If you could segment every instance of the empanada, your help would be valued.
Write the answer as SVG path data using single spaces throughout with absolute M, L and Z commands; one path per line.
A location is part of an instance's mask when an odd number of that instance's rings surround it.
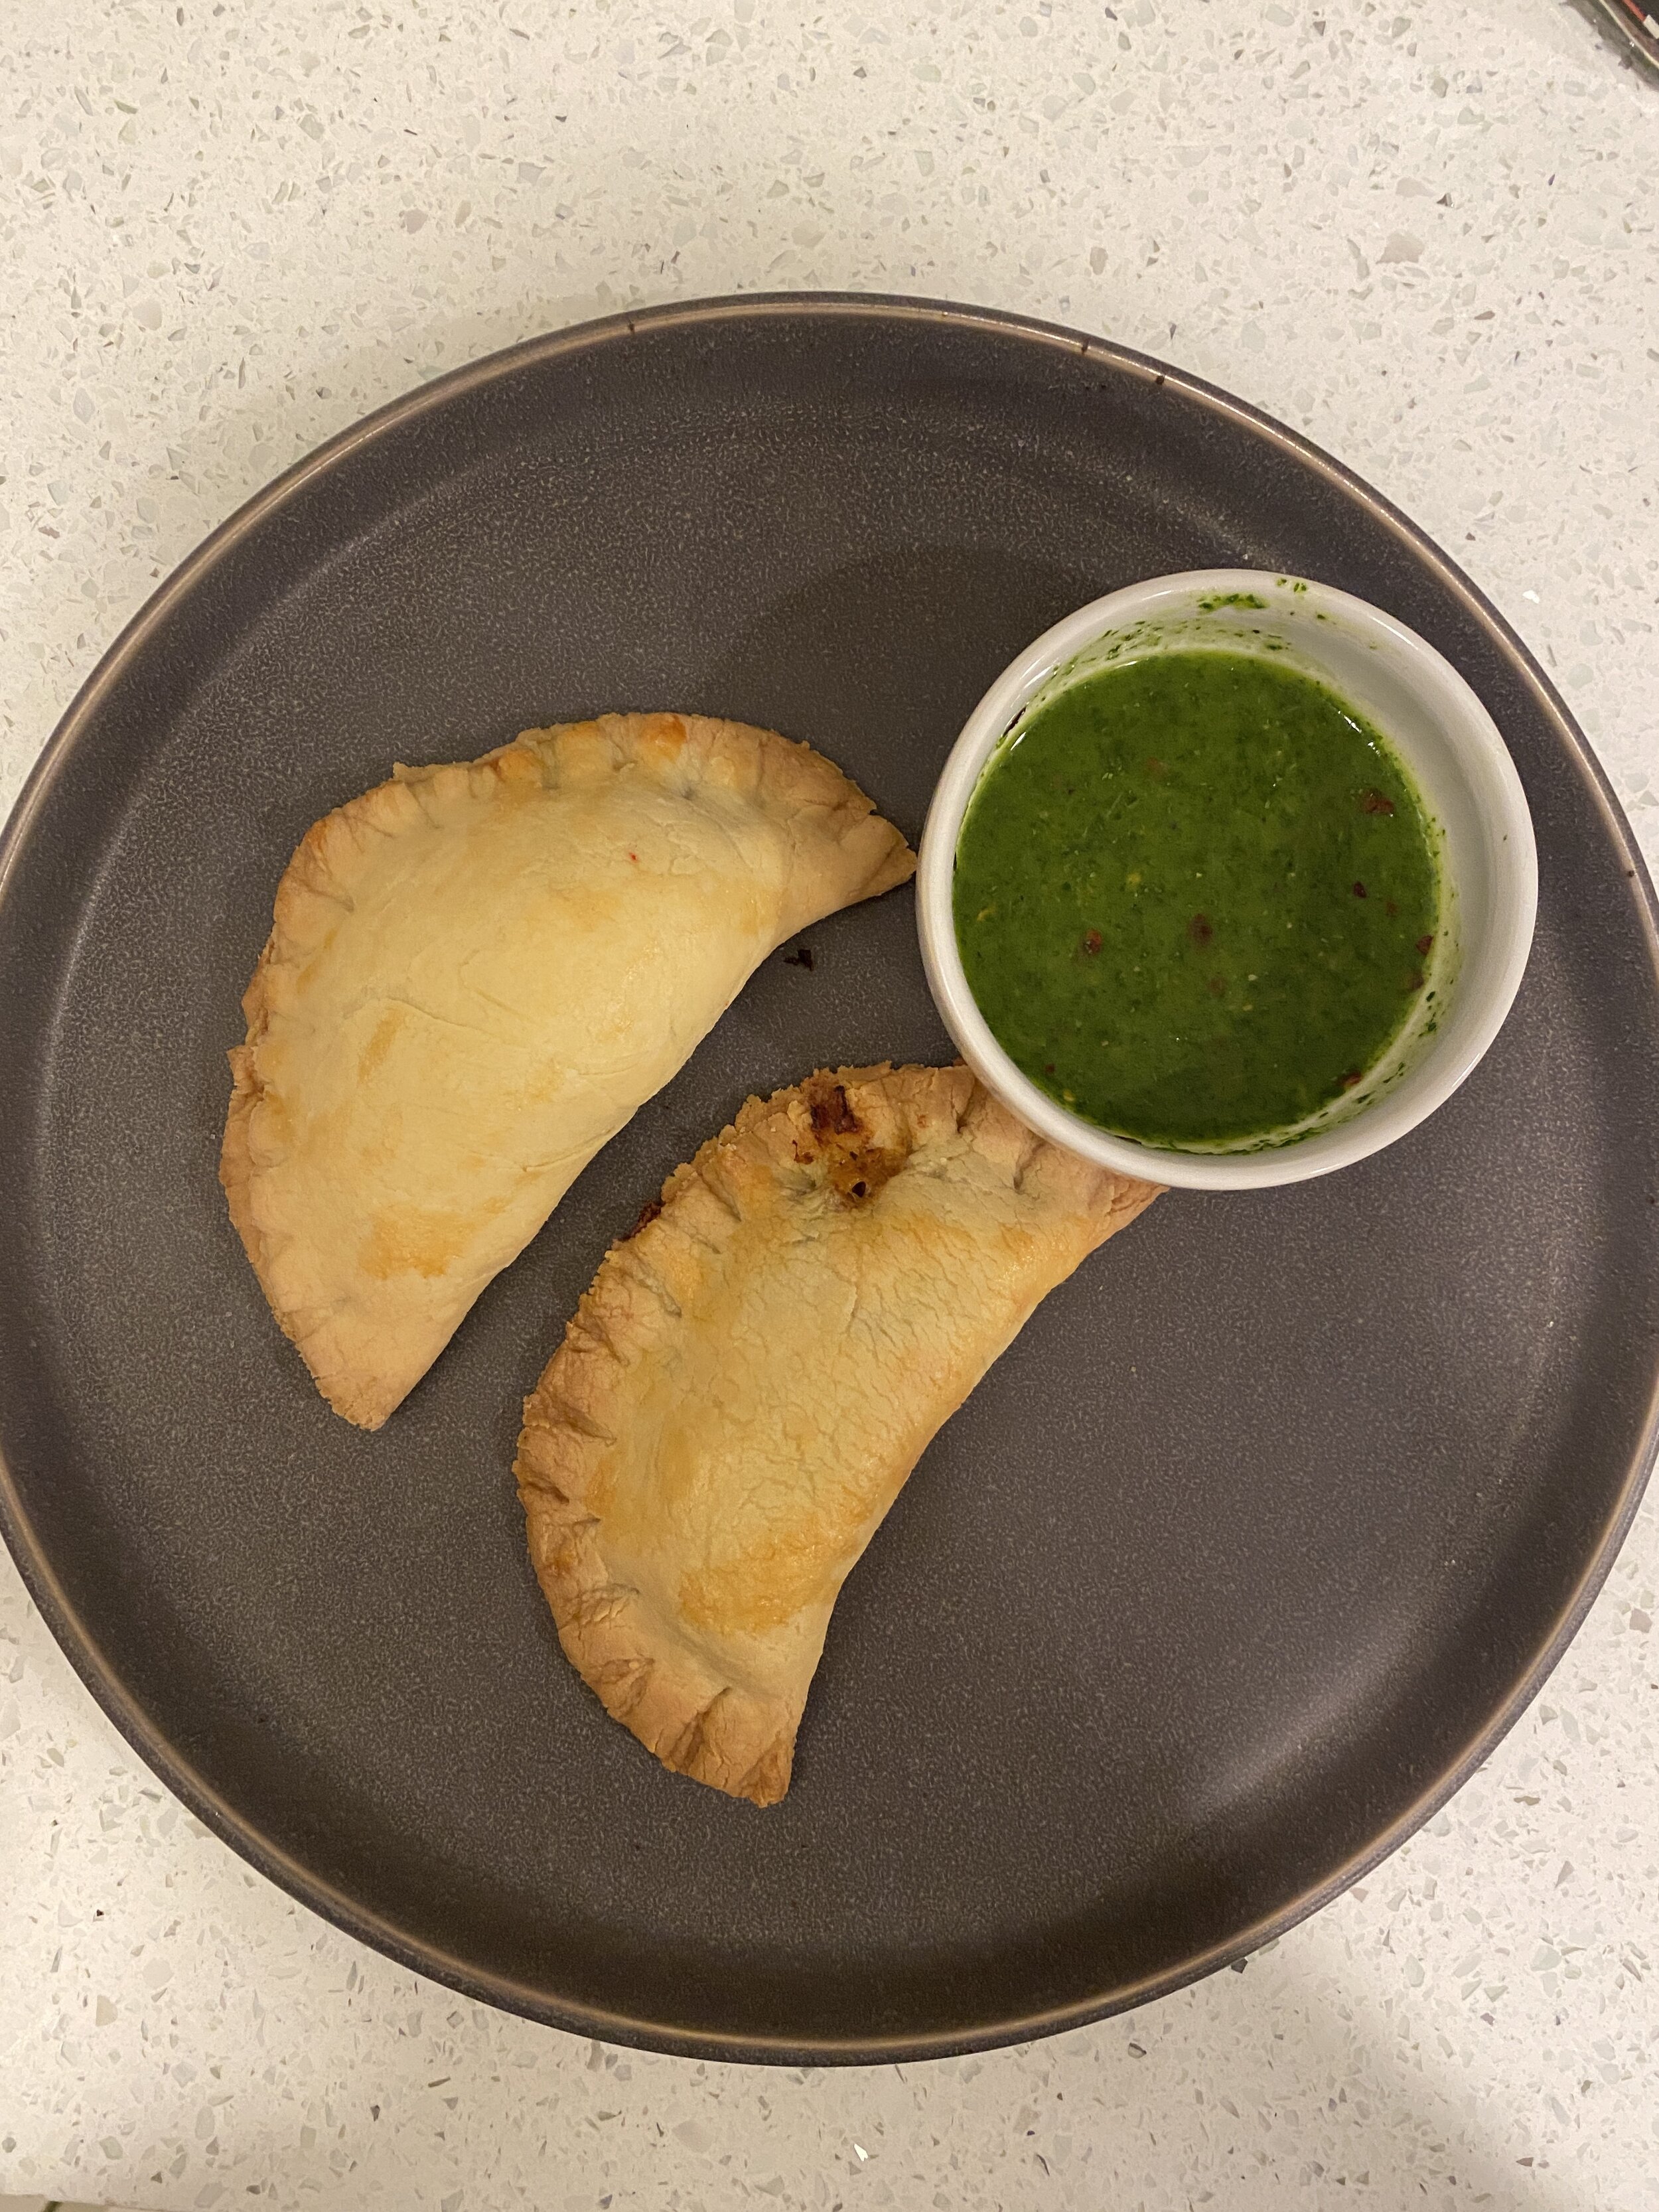
M 325 817 L 307 834 L 277 890 L 274 927 L 244 1000 L 248 1038 L 229 1055 L 235 1079 L 220 1168 L 232 1215 L 273 1310 L 335 1410 L 368 1429 L 379 1426 L 436 1358 L 487 1282 L 520 1252 L 592 1157 L 682 1065 L 767 953 L 803 926 L 907 879 L 915 862 L 902 836 L 829 760 L 772 732 L 703 717 L 637 714 L 535 730 L 476 762 L 410 769 Z
M 607 1708 L 669 1767 L 763 1806 L 787 1790 L 798 1725 L 837 1594 L 928 1443 L 1054 1285 L 1157 1195 L 1157 1186 L 1117 1176 L 1035 1137 L 960 1067 L 842 1070 L 745 1104 L 733 1124 L 676 1172 L 633 1235 L 612 1247 L 527 1406 L 516 1467 L 532 1559 L 568 1656 Z

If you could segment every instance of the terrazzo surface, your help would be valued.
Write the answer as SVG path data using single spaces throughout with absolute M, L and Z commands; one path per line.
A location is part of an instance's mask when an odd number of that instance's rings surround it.
M 751 289 L 848 288 L 968 299 L 1061 320 L 1163 355 L 1262 404 L 1356 466 L 1453 550 L 1554 672 L 1658 862 L 1659 94 L 1556 0 L 1434 0 L 1427 6 L 1132 0 L 790 10 L 733 0 L 707 14 L 617 5 L 230 4 L 5 0 L 0 23 L 0 307 L 10 339 L 0 421 L 0 804 L 116 629 L 205 531 L 293 458 L 418 380 L 515 339 L 623 305 Z M 1659 2207 L 1659 1518 L 1648 1504 L 1577 1644 L 1537 1704 L 1445 1812 L 1375 1875 L 1246 1966 L 1098 2028 L 977 2059 L 842 2073 L 729 2069 L 592 2046 L 466 2002 L 361 1948 L 254 1875 L 150 1778 L 77 1685 L 9 1565 L 0 1565 L 0 2192 L 152 2207 L 675 2208 L 1048 2207 L 1490 2206 L 1564 2212 Z

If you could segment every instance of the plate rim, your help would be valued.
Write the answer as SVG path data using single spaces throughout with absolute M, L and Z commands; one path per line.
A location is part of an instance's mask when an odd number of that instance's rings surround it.
M 448 1954 L 361 1904 L 266 1836 L 171 1743 L 127 1688 L 54 1571 L 0 1450 L 0 1528 L 31 1598 L 72 1668 L 132 1750 L 204 1826 L 279 1888 L 335 1926 L 399 1964 L 466 1996 L 576 2035 L 702 2061 L 801 2066 L 869 2065 L 968 2055 L 1084 2027 L 1183 1989 L 1285 1935 L 1370 1872 L 1439 1811 L 1490 1756 L 1538 1694 L 1588 1614 L 1631 1528 L 1659 1449 L 1659 1359 L 1656 1360 L 1643 1432 L 1600 1539 L 1553 1622 L 1503 1703 L 1386 1829 L 1317 1882 L 1218 1945 L 1125 1986 L 1008 2020 L 927 2033 L 848 2037 L 725 2033 L 618 2013 L 581 1999 L 559 1998 Z M 1533 695 L 1599 811 L 1606 834 L 1626 868 L 1659 993 L 1659 902 L 1648 867 L 1605 769 L 1549 676 L 1498 608 L 1423 530 L 1367 482 L 1300 433 L 1204 379 L 1120 343 L 1014 312 L 911 295 L 856 292 L 738 293 L 620 311 L 524 340 L 421 383 L 334 434 L 259 489 L 207 535 L 151 593 L 96 663 L 46 742 L 0 829 L 0 951 L 3 951 L 18 862 L 62 773 L 115 684 L 171 615 L 220 563 L 313 482 L 374 441 L 524 368 L 678 329 L 750 320 L 937 325 L 1022 340 L 1173 391 L 1314 471 L 1371 514 L 1469 614 Z

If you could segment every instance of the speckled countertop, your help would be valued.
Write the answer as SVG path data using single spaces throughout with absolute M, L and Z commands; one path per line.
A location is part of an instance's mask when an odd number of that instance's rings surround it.
M 7 801 L 100 648 L 200 535 L 297 454 L 416 380 L 523 336 L 627 303 L 763 287 L 899 289 L 1028 309 L 1158 352 L 1254 399 L 1333 448 L 1443 539 L 1556 673 L 1659 862 L 1659 98 L 1560 0 L 1012 0 L 789 9 L 745 0 L 677 11 L 619 0 L 5 0 L 0 16 L 0 299 L 9 339 L 0 439 L 0 802 Z M 71 1676 L 7 1562 L 0 1567 L 0 2190 L 166 2208 L 264 2203 L 428 2208 L 1017 2207 L 1524 2206 L 1555 2212 L 1659 2206 L 1659 1516 L 1650 1503 L 1567 1662 L 1489 1765 L 1408 1849 L 1268 1954 L 1145 2012 L 1021 2051 L 917 2068 L 786 2075 L 642 2057 L 584 2044 L 467 2003 L 358 1948 L 251 1873 L 151 1780 Z

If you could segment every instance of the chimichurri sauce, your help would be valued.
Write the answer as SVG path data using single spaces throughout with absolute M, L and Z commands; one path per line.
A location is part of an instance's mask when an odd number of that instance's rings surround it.
M 1327 688 L 1290 666 L 1255 653 L 1173 650 L 1083 678 L 1037 710 L 981 779 L 959 837 L 954 881 L 955 927 L 969 985 L 990 1027 L 1018 1066 L 1047 1093 L 1109 1131 L 1170 1147 L 1236 1143 L 1289 1127 L 1354 1085 L 1382 1054 L 1419 1000 L 1438 919 L 1438 878 L 1429 827 L 1413 784 L 1379 734 Z

